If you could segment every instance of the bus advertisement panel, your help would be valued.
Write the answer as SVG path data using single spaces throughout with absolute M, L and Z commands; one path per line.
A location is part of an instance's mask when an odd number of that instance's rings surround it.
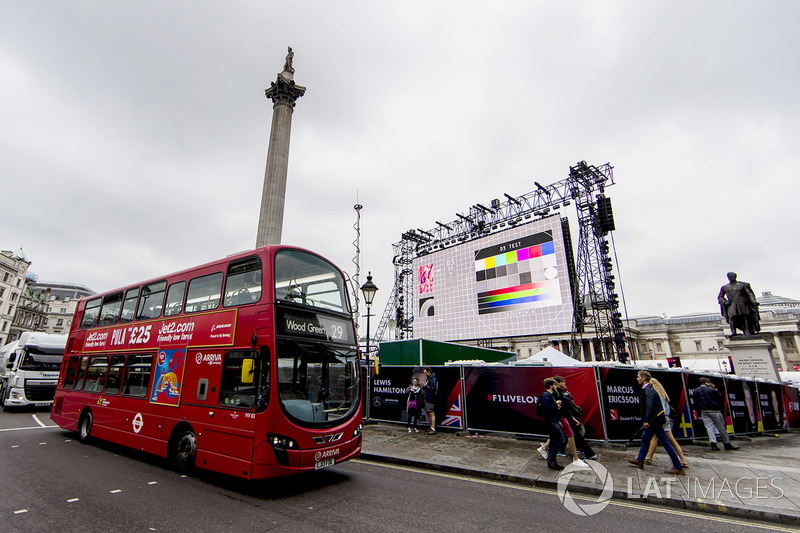
M 266 478 L 325 468 L 359 455 L 361 447 L 361 386 L 355 329 L 343 272 L 324 259 L 303 249 L 272 245 L 140 284 L 83 299 L 76 310 L 58 380 L 51 418 L 64 429 L 77 431 L 80 441 L 100 438 L 168 458 L 178 470 L 189 471 L 195 466 L 245 478 Z

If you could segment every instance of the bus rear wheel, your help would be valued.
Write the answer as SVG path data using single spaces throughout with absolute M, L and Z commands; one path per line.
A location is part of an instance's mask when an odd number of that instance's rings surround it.
M 81 443 L 86 444 L 90 442 L 91 436 L 91 432 L 93 424 L 93 418 L 91 410 L 86 410 L 81 416 L 79 420 L 78 427 L 78 438 Z
M 194 468 L 197 452 L 197 442 L 195 433 L 191 430 L 186 430 L 176 436 L 171 452 L 172 463 L 176 470 L 182 473 L 190 472 Z

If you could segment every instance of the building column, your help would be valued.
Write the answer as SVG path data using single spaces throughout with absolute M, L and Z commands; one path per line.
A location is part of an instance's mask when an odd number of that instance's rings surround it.
M 782 371 L 786 371 L 790 370 L 787 364 L 786 357 L 781 341 L 779 332 L 775 332 L 777 333 L 773 333 L 773 338 L 774 344 L 777 350 Z
M 672 350 L 669 337 L 666 337 L 665 339 L 666 357 L 669 358 L 673 357 Z
M 794 338 L 795 348 L 798 352 L 800 355 L 800 333 L 794 331 L 793 336 Z M 791 368 L 787 370 L 793 370 L 795 369 Z
M 592 362 L 597 362 L 595 348 L 593 339 L 589 339 L 589 344 L 591 359 Z

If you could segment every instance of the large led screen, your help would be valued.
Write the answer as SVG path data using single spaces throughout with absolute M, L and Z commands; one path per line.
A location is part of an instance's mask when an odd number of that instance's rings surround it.
M 504 231 L 416 258 L 412 264 L 415 292 L 414 337 L 445 341 L 453 341 L 570 332 L 572 327 L 572 306 L 565 250 L 559 216 L 554 216 L 510 228 Z

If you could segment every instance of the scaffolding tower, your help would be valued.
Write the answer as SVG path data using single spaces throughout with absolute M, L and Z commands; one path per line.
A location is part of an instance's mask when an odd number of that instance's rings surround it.
M 570 347 L 573 357 L 578 357 L 583 337 L 591 329 L 602 360 L 627 361 L 625 338 L 609 247 L 608 237 L 614 228 L 610 199 L 605 194 L 605 189 L 614 184 L 613 169 L 608 163 L 598 167 L 582 161 L 571 167 L 568 177 L 547 186 L 535 182 L 536 190 L 517 198 L 505 193 L 505 200 L 493 199 L 489 206 L 474 204 L 465 214 L 457 213 L 456 220 L 446 223 L 436 221 L 437 226 L 428 230 L 411 229 L 402 234 L 401 240 L 393 245 L 394 286 L 376 332 L 376 340 L 385 339 L 391 324 L 397 339 L 413 338 L 414 294 L 412 263 L 416 258 L 499 232 L 511 227 L 556 214 L 562 208 L 574 203 L 577 211 L 579 238 L 576 261 L 572 263 L 573 253 L 567 249 L 574 313 Z M 568 235 L 567 218 L 562 217 L 562 226 Z

